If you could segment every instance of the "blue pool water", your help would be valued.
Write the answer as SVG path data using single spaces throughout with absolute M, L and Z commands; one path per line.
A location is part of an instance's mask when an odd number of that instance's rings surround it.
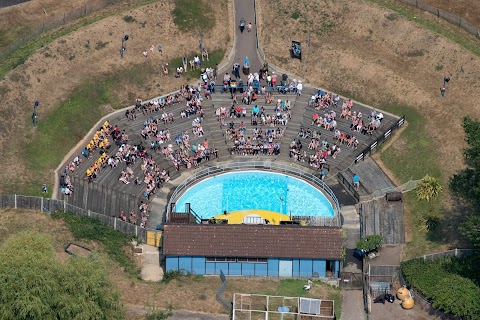
M 250 209 L 260 209 L 273 211 L 294 216 L 334 216 L 334 211 L 330 202 L 323 193 L 305 181 L 283 174 L 260 171 L 244 171 L 221 174 L 205 179 L 189 188 L 176 202 L 177 208 L 182 211 L 186 203 L 190 203 L 193 210 L 202 218 L 209 218 L 227 211 L 232 211 Z

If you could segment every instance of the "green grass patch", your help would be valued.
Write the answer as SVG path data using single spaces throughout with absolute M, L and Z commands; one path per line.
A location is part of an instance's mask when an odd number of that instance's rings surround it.
M 190 80 L 195 79 L 199 79 L 200 77 L 201 68 L 214 67 L 221 62 L 225 54 L 225 50 L 216 50 L 209 53 L 209 61 L 203 61 L 199 69 L 195 69 L 191 71 L 188 63 L 187 65 L 188 71 L 182 75 L 185 79 Z M 169 70 L 170 74 L 175 74 L 177 66 L 182 66 L 182 57 L 178 57 L 169 61 Z M 189 59 L 195 55 L 199 54 L 193 52 L 187 55 Z
M 404 183 L 411 179 L 416 180 L 420 179 L 427 175 L 433 176 L 442 180 L 442 173 L 437 162 L 437 153 L 431 138 L 424 128 L 425 119 L 419 112 L 412 107 L 407 106 L 389 105 L 381 105 L 380 109 L 399 115 L 405 115 L 408 125 L 400 135 L 397 141 L 391 146 L 385 149 L 381 148 L 381 159 L 385 165 L 389 168 L 402 183 Z M 442 207 L 441 196 L 434 199 L 429 202 L 417 200 L 413 190 L 412 192 L 405 194 L 405 203 L 410 208 L 412 232 L 412 241 L 407 243 L 408 253 L 410 257 L 419 255 L 438 247 L 441 241 L 441 229 L 439 224 L 427 230 L 424 227 L 424 217 L 439 217 Z
M 435 67 L 436 72 L 437 71 L 439 71 L 443 70 L 443 65 L 439 64 L 438 63 Z
M 69 151 L 79 140 L 83 138 L 101 116 L 99 105 L 115 102 L 116 98 L 112 91 L 117 82 L 112 77 L 104 81 L 92 82 L 87 83 L 76 89 L 72 95 L 52 112 L 47 115 L 45 119 L 37 118 L 37 126 L 35 135 L 26 146 L 25 150 L 26 156 L 31 169 L 35 171 L 42 171 L 55 168 Z
M 295 20 L 299 19 L 301 15 L 300 11 L 297 10 L 293 12 L 290 17 Z
M 175 9 L 172 11 L 174 22 L 182 32 L 201 31 L 207 31 L 213 28 L 215 24 L 215 17 L 213 14 L 211 4 L 206 0 L 175 0 Z
M 404 17 L 408 20 L 416 23 L 429 30 L 439 34 L 458 44 L 467 50 L 480 57 L 480 42 L 472 36 L 462 33 L 448 30 L 436 23 L 419 17 L 420 12 L 413 7 L 401 6 L 395 1 L 381 0 L 367 0 L 373 3 L 391 10 Z
M 110 227 L 105 226 L 98 219 L 91 217 L 79 217 L 68 213 L 52 212 L 52 218 L 57 219 L 63 219 L 68 226 L 76 240 L 97 242 L 103 245 L 103 248 L 110 258 L 116 262 L 125 269 L 125 272 L 133 276 L 139 277 L 140 273 L 140 269 L 136 265 L 132 258 L 126 253 L 125 249 L 132 237 Z
M 250 292 L 257 294 L 262 294 L 278 296 L 297 297 L 306 297 L 319 299 L 320 297 L 312 295 L 310 291 L 305 291 L 303 288 L 306 283 L 306 279 L 283 279 L 274 290 L 270 291 Z M 313 280 L 313 286 L 325 286 L 327 293 L 327 297 L 321 297 L 322 299 L 333 300 L 335 305 L 335 314 L 337 319 L 340 319 L 341 315 L 342 306 L 343 298 L 341 289 L 330 285 L 321 281 L 317 280 Z
M 30 40 L 16 50 L 0 63 L 0 80 L 2 80 L 8 72 L 23 64 L 28 58 L 32 54 L 39 49 L 46 46 L 53 41 L 63 36 L 71 33 L 81 28 L 86 26 L 122 11 L 145 5 L 151 3 L 157 2 L 159 0 L 141 0 L 131 5 L 119 8 L 115 8 L 111 11 L 96 15 L 84 18 L 73 24 L 61 28 L 54 31 L 43 34 L 37 38 Z

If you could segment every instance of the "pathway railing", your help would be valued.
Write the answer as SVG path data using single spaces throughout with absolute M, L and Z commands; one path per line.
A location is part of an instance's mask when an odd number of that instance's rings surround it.
M 392 132 L 393 133 L 401 127 L 405 122 L 405 116 L 402 116 L 401 118 L 397 120 L 397 122 L 390 127 L 386 132 L 377 139 L 374 141 L 359 154 L 355 159 L 355 164 L 359 161 L 363 160 L 373 152 L 380 145 L 391 136 Z
M 314 175 L 292 166 L 276 162 L 262 161 L 246 161 L 244 162 L 228 162 L 212 167 L 206 167 L 192 172 L 191 176 L 181 183 L 175 190 L 171 196 L 167 205 L 168 215 L 172 209 L 172 205 L 180 194 L 189 187 L 197 182 L 206 178 L 211 175 L 232 171 L 239 171 L 252 169 L 285 173 L 304 179 L 323 191 L 328 197 L 332 204 L 335 215 L 334 219 L 336 227 L 341 225 L 340 212 L 340 206 L 338 200 L 333 192 L 324 181 Z M 331 224 L 325 220 L 325 225 L 333 225 Z

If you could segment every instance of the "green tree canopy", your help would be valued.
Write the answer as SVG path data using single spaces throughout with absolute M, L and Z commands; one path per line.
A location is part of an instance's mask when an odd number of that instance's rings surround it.
M 465 132 L 467 145 L 469 146 L 463 151 L 468 167 L 452 177 L 450 181 L 450 188 L 454 194 L 466 200 L 478 209 L 480 209 L 480 122 L 469 117 L 465 117 L 463 120 L 463 127 Z
M 22 232 L 9 237 L 0 248 L 0 314 L 2 319 L 119 319 L 123 317 L 123 311 L 119 302 L 119 295 L 115 292 L 107 278 L 107 272 L 94 255 L 87 258 L 73 257 L 65 263 L 61 263 L 56 257 L 55 252 L 52 246 L 52 241 L 49 235 L 29 232 Z
M 454 175 L 450 180 L 449 187 L 452 192 L 466 201 L 472 206 L 476 213 L 480 212 L 480 121 L 467 117 L 463 118 L 463 127 L 465 132 L 466 140 L 468 147 L 463 150 L 464 156 L 468 167 Z M 478 226 L 480 219 L 478 216 L 468 217 L 465 222 L 461 225 L 460 230 L 475 246 L 480 246 L 480 229 Z

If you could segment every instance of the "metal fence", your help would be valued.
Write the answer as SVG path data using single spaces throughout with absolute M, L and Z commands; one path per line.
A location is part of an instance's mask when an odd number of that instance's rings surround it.
M 377 147 L 386 140 L 398 129 L 404 124 L 405 120 L 405 116 L 402 116 L 401 118 L 397 120 L 397 122 L 390 127 L 385 133 L 373 142 L 360 153 L 355 159 L 355 163 L 356 163 L 361 160 L 363 160 L 373 152 L 374 152 Z
M 295 167 L 275 162 L 265 161 L 246 161 L 244 162 L 230 162 L 210 167 L 206 167 L 192 172 L 191 176 L 180 184 L 171 195 L 167 206 L 168 214 L 173 210 L 172 205 L 180 194 L 190 186 L 203 179 L 211 175 L 230 171 L 255 169 L 262 170 L 285 173 L 304 179 L 313 184 L 320 189 L 330 198 L 335 214 L 327 223 L 328 218 L 323 220 L 325 225 L 334 226 L 341 226 L 340 211 L 340 206 L 338 200 L 332 190 L 319 178 L 313 175 Z
M 478 251 L 479 250 L 471 249 L 459 249 L 455 249 L 449 250 L 438 253 L 430 254 L 415 258 L 416 259 L 422 259 L 425 261 L 434 261 L 442 258 L 453 257 L 461 257 L 473 255 L 474 253 Z
M 27 33 L 23 33 L 17 40 L 4 48 L 0 53 L 0 61 L 6 59 L 11 54 L 24 44 L 33 39 L 39 36 L 43 33 L 66 24 L 88 15 L 115 3 L 119 2 L 119 0 L 100 0 L 98 3 L 82 6 L 63 13 L 50 14 L 45 11 L 45 20 L 40 24 L 32 28 L 33 30 Z
M 69 204 L 64 200 L 57 200 L 48 198 L 17 195 L 0 195 L 0 208 L 24 209 L 50 213 L 57 211 L 61 211 L 71 213 L 77 216 L 84 217 L 93 217 L 98 219 L 103 224 L 130 235 L 135 236 L 142 242 L 146 242 L 146 229 L 140 227 L 123 221 L 114 217 L 98 213 Z
M 441 18 L 461 28 L 480 39 L 480 28 L 453 14 L 433 6 L 426 4 L 421 1 L 417 0 L 397 0 L 399 1 L 416 7 L 422 10 L 427 11 L 435 15 L 439 18 Z

